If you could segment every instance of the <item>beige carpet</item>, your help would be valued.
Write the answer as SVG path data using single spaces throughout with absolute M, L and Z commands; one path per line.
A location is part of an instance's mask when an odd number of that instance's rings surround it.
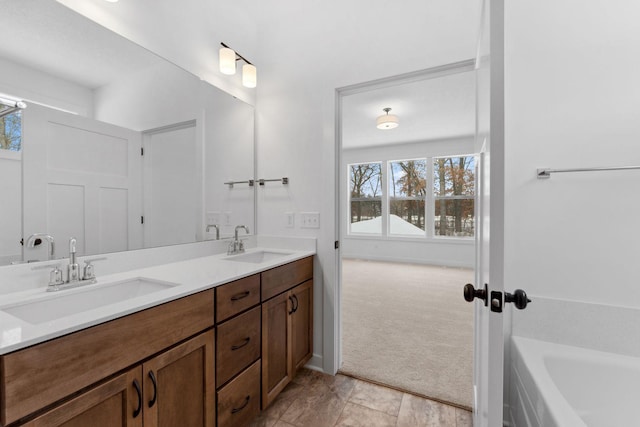
M 472 406 L 473 305 L 464 301 L 462 293 L 463 284 L 473 282 L 473 270 L 466 269 L 345 259 L 343 263 L 342 295 L 343 361 L 341 372 L 468 408 Z

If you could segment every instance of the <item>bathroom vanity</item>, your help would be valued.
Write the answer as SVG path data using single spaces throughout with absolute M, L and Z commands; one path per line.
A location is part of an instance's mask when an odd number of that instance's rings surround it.
M 248 423 L 271 403 L 312 355 L 313 253 L 308 251 L 270 252 L 258 250 L 234 257 L 216 255 L 114 275 L 120 281 L 127 275 L 137 280 L 143 275 L 148 281 L 160 279 L 175 283 L 173 287 L 120 303 L 95 309 L 57 319 L 45 319 L 30 327 L 24 320 L 14 319 L 13 327 L 6 322 L 19 304 L 1 306 L 2 333 L 6 334 L 22 322 L 24 326 L 24 340 L 4 341 L 0 351 L 0 426 L 196 426 L 240 426 Z M 68 295 L 76 290 L 57 291 L 55 297 Z M 110 285 L 99 281 L 93 288 Z

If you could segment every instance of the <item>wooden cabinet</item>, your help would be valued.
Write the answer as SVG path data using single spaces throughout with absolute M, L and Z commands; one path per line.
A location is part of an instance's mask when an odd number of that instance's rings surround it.
M 143 414 L 144 426 L 172 427 L 181 425 L 211 427 L 215 426 L 214 400 L 215 396 L 214 365 L 214 331 L 210 330 L 195 337 L 153 358 L 142 365 L 144 381 L 144 407 Z
M 216 323 L 222 322 L 243 311 L 260 303 L 260 274 L 256 274 L 251 276 L 222 285 L 216 288 Z
M 289 293 L 285 292 L 269 300 L 262 305 L 262 408 L 265 409 L 291 380 L 293 375 L 290 359 L 291 353 L 291 332 L 289 315 L 290 307 Z
M 297 369 L 307 363 L 312 355 L 313 288 L 312 275 L 312 258 L 306 258 L 262 273 L 262 298 L 271 297 L 262 303 L 262 409 L 266 408 L 293 378 Z M 285 290 L 272 297 L 273 292 Z
M 172 427 L 180 425 L 211 427 L 215 427 L 214 398 L 215 394 L 214 379 L 214 333 L 211 329 L 81 394 L 28 422 L 24 425 L 30 427 L 149 427 Z
M 220 286 L 216 290 L 216 317 L 217 321 L 216 354 L 217 415 L 218 427 L 238 427 L 246 425 L 260 412 L 261 322 L 260 292 L 261 286 L 260 273 L 252 276 Z
M 138 366 L 86 392 L 24 424 L 25 427 L 50 427 L 54 426 L 65 427 L 107 426 L 112 427 L 141 427 L 143 419 L 142 410 L 144 405 L 142 394 L 142 367 Z
M 293 312 L 291 315 L 291 336 L 292 366 L 293 372 L 302 367 L 309 361 L 312 356 L 312 352 L 313 344 L 312 340 L 313 334 L 313 282 L 309 280 L 298 286 L 291 291 L 291 295 L 294 303 Z
M 312 355 L 313 291 L 313 257 L 307 257 L 257 274 L 20 350 L 0 356 L 0 426 L 59 427 L 171 427 L 176 426 L 237 427 L 249 424 L 257 414 L 271 403 Z
M 4 426 L 14 422 L 136 364 L 160 352 L 177 343 L 213 326 L 213 289 L 173 301 L 27 348 L 0 357 L 0 425 Z
M 240 427 L 248 424 L 260 413 L 260 361 L 258 360 L 240 374 L 225 386 L 218 393 L 218 427 Z

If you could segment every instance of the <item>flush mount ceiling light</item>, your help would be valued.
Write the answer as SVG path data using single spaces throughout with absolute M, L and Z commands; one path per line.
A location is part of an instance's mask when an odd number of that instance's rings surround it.
M 245 63 L 242 68 L 242 85 L 249 88 L 255 88 L 257 83 L 257 70 L 254 65 L 241 55 L 236 52 L 224 43 L 221 42 L 221 47 L 219 51 L 219 62 L 220 72 L 227 75 L 234 75 L 236 72 L 236 61 L 243 60 Z
M 104 0 L 111 3 L 115 3 L 119 1 L 117 0 Z
M 385 130 L 393 129 L 399 126 L 399 122 L 398 117 L 394 115 L 390 115 L 389 112 L 392 109 L 387 107 L 382 110 L 387 114 L 379 116 L 376 120 L 376 126 L 378 129 Z

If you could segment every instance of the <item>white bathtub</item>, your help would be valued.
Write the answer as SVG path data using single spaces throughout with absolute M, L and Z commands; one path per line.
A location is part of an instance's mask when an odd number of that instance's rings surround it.
M 640 404 L 640 358 L 633 357 L 518 337 L 512 337 L 512 388 L 511 395 L 512 413 L 517 427 L 583 427 L 623 427 L 640 426 L 640 414 L 637 409 Z

